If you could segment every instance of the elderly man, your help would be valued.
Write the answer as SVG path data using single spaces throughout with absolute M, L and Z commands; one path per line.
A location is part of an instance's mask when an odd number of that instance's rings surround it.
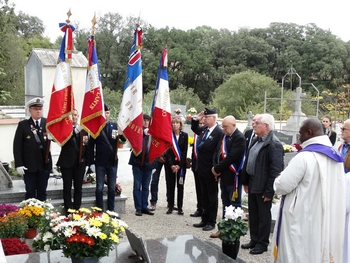
M 309 118 L 304 121 L 299 130 L 302 149 L 289 163 L 286 168 L 274 182 L 274 188 L 277 195 L 283 195 L 281 205 L 279 217 L 275 229 L 273 241 L 277 241 L 273 250 L 272 262 L 292 263 L 297 262 L 343 262 L 343 244 L 345 221 L 345 176 L 343 168 L 343 159 L 333 148 L 328 136 L 324 134 L 321 122 L 315 118 Z
M 200 177 L 201 193 L 201 198 L 204 211 L 201 216 L 201 222 L 193 225 L 195 227 L 201 227 L 203 231 L 209 231 L 215 228 L 218 206 L 218 182 L 212 172 L 213 160 L 214 153 L 217 146 L 221 141 L 223 133 L 222 129 L 217 124 L 217 115 L 216 108 L 209 109 L 205 107 L 205 111 L 200 112 L 197 117 L 198 118 L 192 120 L 191 128 L 193 132 L 199 136 L 198 140 L 197 151 L 198 156 L 197 165 L 197 171 Z M 204 126 L 200 128 L 199 122 L 204 119 Z
M 236 207 L 241 207 L 241 193 L 242 185 L 241 180 L 239 177 L 239 173 L 243 165 L 245 152 L 245 136 L 236 128 L 236 119 L 231 115 L 224 117 L 222 122 L 222 126 L 224 133 L 224 135 L 214 154 L 214 165 L 212 168 L 212 172 L 218 181 L 219 178 L 220 180 L 221 197 L 223 206 L 223 219 L 225 216 L 225 207 L 232 205 Z M 215 238 L 219 237 L 220 232 L 218 231 L 210 235 L 210 237 Z
M 269 114 L 255 115 L 255 120 L 252 125 L 257 138 L 249 149 L 246 157 L 242 173 L 242 182 L 245 190 L 248 194 L 249 227 L 250 231 L 250 242 L 241 246 L 244 249 L 251 249 L 249 254 L 261 254 L 266 251 L 269 243 L 269 239 L 271 224 L 271 213 L 272 199 L 274 194 L 273 185 L 275 179 L 283 169 L 283 146 L 273 132 L 274 128 L 274 117 Z
M 46 118 L 43 118 L 43 99 L 39 98 L 35 98 L 27 102 L 28 109 L 31 117 L 28 119 L 23 120 L 19 122 L 15 133 L 13 145 L 13 151 L 16 170 L 20 175 L 24 176 L 25 190 L 26 190 L 25 199 L 34 198 L 45 201 L 47 197 L 47 193 L 46 191 L 50 172 L 52 168 L 52 161 L 50 151 L 50 144 L 46 130 Z
M 339 150 L 339 151 L 341 155 L 344 159 L 344 169 L 346 173 L 350 171 L 350 150 L 349 152 L 350 146 L 350 119 L 345 120 L 343 126 L 341 129 L 341 138 L 344 140 L 342 144 L 340 145 Z

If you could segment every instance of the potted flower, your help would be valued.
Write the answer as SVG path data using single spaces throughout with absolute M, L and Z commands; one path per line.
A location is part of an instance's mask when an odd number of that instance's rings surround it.
M 42 224 L 38 236 L 34 239 L 33 246 L 39 250 L 44 250 L 48 251 L 52 249 L 62 248 L 64 256 L 71 258 L 73 263 L 88 258 L 97 262 L 101 257 L 108 256 L 110 251 L 118 241 L 127 226 L 124 222 L 118 219 L 118 214 L 110 211 L 104 212 L 99 208 L 93 206 L 92 210 L 81 208 L 78 210 L 68 210 L 69 216 L 52 215 L 47 218 L 47 222 Z
M 1 241 L 3 249 L 5 256 L 21 254 L 31 253 L 32 251 L 26 243 L 18 238 L 2 238 Z
M 223 253 L 235 259 L 236 259 L 238 253 L 240 242 L 240 237 L 246 235 L 248 230 L 248 226 L 246 222 L 242 218 L 244 211 L 239 207 L 235 208 L 235 207 L 231 205 L 226 207 L 225 208 L 225 218 L 218 223 L 219 237 L 222 241 L 222 249 Z
M 21 238 L 23 237 L 28 228 L 28 222 L 26 217 L 18 212 L 10 212 L 5 216 L 0 218 L 0 238 L 15 238 L 13 237 Z
M 4 203 L 0 205 L 0 217 L 4 217 L 5 216 L 9 213 L 11 212 L 15 212 L 19 210 L 19 207 L 15 205 L 10 204 L 6 204 Z
M 29 229 L 25 235 L 26 238 L 34 238 L 36 234 L 36 230 L 38 227 L 42 217 L 44 216 L 46 210 L 50 210 L 54 208 L 53 207 L 51 203 L 41 201 L 34 198 L 33 198 L 22 201 L 20 204 L 20 210 L 17 212 L 19 213 L 27 218 L 28 224 Z

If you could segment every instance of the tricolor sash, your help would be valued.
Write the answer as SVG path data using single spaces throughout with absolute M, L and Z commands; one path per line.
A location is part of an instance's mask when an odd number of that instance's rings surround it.
M 180 164 L 182 156 L 180 146 L 179 148 L 178 140 L 177 140 L 174 132 L 172 132 L 172 149 L 175 156 L 175 158 Z M 184 175 L 184 171 L 182 166 L 180 169 L 180 177 L 183 177 Z
M 229 169 L 233 172 L 235 173 L 234 180 L 233 193 L 231 199 L 233 201 L 235 201 L 236 198 L 238 198 L 238 179 L 239 173 L 243 166 L 245 158 L 245 151 L 242 158 L 242 159 L 237 169 L 236 166 L 233 162 L 229 167 Z M 226 135 L 223 136 L 221 147 L 221 156 L 224 160 L 229 153 L 227 149 L 226 139 Z

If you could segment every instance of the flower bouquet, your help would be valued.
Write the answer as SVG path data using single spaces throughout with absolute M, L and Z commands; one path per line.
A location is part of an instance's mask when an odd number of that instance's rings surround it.
M 283 145 L 284 153 L 291 153 L 300 151 L 302 149 L 300 145 L 301 144 L 297 144 L 296 143 L 289 145 L 285 144 Z
M 115 194 L 116 196 L 120 196 L 122 192 L 122 188 L 120 184 L 116 183 L 115 190 Z M 107 178 L 104 179 L 104 184 L 107 185 Z
M 61 216 L 55 213 L 52 213 L 41 226 L 39 233 L 33 241 L 33 246 L 39 250 L 43 250 L 47 251 L 61 248 L 66 257 L 73 257 L 82 259 L 88 257 L 98 258 L 109 255 L 109 251 L 113 249 L 113 246 L 119 242 L 119 239 L 127 226 L 124 222 L 118 219 L 118 213 L 108 211 L 105 213 L 99 208 L 93 206 L 92 210 L 81 208 L 78 210 L 67 210 L 70 214 L 67 216 Z

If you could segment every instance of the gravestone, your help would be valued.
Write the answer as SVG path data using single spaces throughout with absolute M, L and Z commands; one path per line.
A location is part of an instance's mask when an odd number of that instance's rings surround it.
M 0 161 L 0 191 L 3 190 L 7 190 L 14 187 L 13 186 L 12 180 L 10 176 Z
M 276 136 L 282 143 L 287 144 L 292 144 L 293 140 L 293 136 L 292 135 L 288 135 L 288 134 L 276 131 L 274 131 L 274 133 Z

